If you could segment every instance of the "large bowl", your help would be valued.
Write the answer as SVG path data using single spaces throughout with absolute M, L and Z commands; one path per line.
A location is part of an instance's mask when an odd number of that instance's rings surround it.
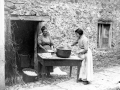
M 64 49 L 64 47 L 60 47 L 58 48 L 57 49 L 56 54 L 58 57 L 65 58 L 69 58 L 71 54 L 71 50 L 67 49 Z
M 23 71 L 23 80 L 25 83 L 37 81 L 38 77 L 38 72 L 37 74 L 36 70 L 29 68 L 25 68 L 21 71 Z

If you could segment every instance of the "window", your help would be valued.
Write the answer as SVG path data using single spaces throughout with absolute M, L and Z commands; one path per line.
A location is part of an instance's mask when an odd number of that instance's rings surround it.
M 98 35 L 97 40 L 97 47 L 100 48 L 110 48 L 111 46 L 111 35 L 112 37 L 111 32 L 111 23 L 105 22 L 99 22 L 98 25 L 98 32 L 97 37 Z

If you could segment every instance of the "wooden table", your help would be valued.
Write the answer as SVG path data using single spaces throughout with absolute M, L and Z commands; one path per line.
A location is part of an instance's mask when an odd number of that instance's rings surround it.
M 41 71 L 42 79 L 42 83 L 44 79 L 45 70 L 45 66 L 70 66 L 70 75 L 69 75 L 71 78 L 72 66 L 77 66 L 77 81 L 78 83 L 79 74 L 81 66 L 82 60 L 82 59 L 76 56 L 71 56 L 68 58 L 61 58 L 56 56 L 55 54 L 50 56 L 46 55 L 42 56 L 44 55 L 40 53 L 38 53 L 38 63 L 42 64 L 42 73 Z

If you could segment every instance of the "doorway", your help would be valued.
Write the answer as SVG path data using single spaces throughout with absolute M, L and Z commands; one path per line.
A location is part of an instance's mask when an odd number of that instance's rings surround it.
M 25 21 L 21 20 L 11 20 L 11 28 L 12 36 L 12 40 L 14 44 L 13 44 L 17 53 L 16 54 L 16 59 L 17 57 L 16 61 L 18 69 L 19 70 L 23 69 L 24 68 L 29 68 L 27 67 L 33 68 L 34 66 L 34 49 L 35 37 L 35 33 L 37 29 L 38 21 L 27 21 L 23 20 Z

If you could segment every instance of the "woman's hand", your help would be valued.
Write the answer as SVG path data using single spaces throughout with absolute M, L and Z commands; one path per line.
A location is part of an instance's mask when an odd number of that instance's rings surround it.
M 74 43 L 70 45 L 73 46 L 77 44 L 79 42 L 74 42 Z
M 78 50 L 77 53 L 78 54 L 83 54 L 84 50 L 85 49 L 80 49 L 82 50 Z
M 86 54 L 88 50 L 80 49 L 82 50 L 78 51 L 78 54 Z
M 41 45 L 39 45 L 39 46 L 47 52 L 47 50 Z
M 77 54 L 81 54 L 80 55 L 84 53 L 80 52 Z
M 51 50 L 55 49 L 54 48 L 54 46 L 51 46 Z
M 79 54 L 78 57 L 82 59 L 85 59 L 85 54 Z

